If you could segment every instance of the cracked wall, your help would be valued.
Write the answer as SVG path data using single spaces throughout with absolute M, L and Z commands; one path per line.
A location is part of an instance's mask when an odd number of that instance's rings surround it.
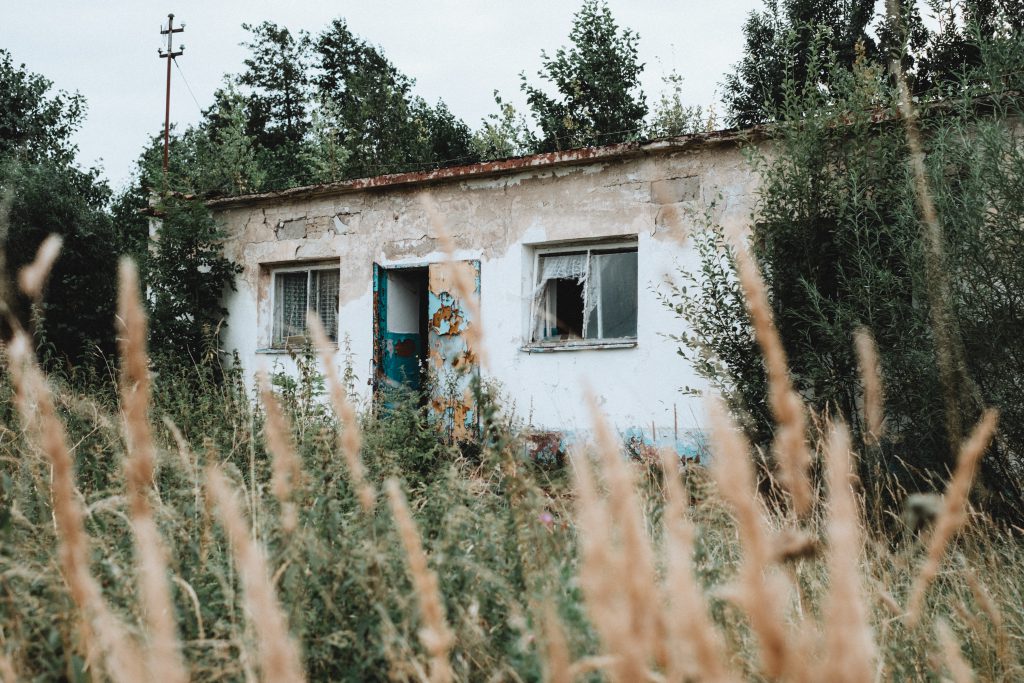
M 239 352 L 248 376 L 261 364 L 291 367 L 287 357 L 268 349 L 271 330 L 270 272 L 277 265 L 334 260 L 340 263 L 339 338 L 349 337 L 356 373 L 365 383 L 371 372 L 373 324 L 372 265 L 423 265 L 443 260 L 437 231 L 419 195 L 429 194 L 461 259 L 480 259 L 482 330 L 491 362 L 484 373 L 500 383 L 522 418 L 539 429 L 579 430 L 588 423 L 579 399 L 582 379 L 589 383 L 620 431 L 637 430 L 658 441 L 677 439 L 680 432 L 700 425 L 701 405 L 677 390 L 702 384 L 664 335 L 680 332 L 680 323 L 655 295 L 677 268 L 696 264 L 687 236 L 709 217 L 734 233 L 749 226 L 758 182 L 741 149 L 725 144 L 618 159 L 585 161 L 572 165 L 528 167 L 492 177 L 466 177 L 417 186 L 393 186 L 258 203 L 215 211 L 227 230 L 226 255 L 243 266 L 236 291 L 225 298 L 229 314 L 225 344 Z M 631 348 L 531 353 L 523 348 L 529 329 L 533 248 L 554 243 L 635 236 L 638 243 L 639 295 L 637 344 Z

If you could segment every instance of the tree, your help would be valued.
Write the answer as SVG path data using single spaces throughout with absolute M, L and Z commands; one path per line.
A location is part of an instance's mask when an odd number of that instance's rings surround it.
M 472 133 L 467 124 L 453 114 L 441 99 L 433 107 L 420 97 L 413 101 L 412 114 L 413 119 L 420 132 L 420 148 L 417 154 L 420 164 L 438 166 L 455 165 L 477 162 L 479 158 L 472 146 Z
M 493 94 L 499 112 L 490 114 L 482 121 L 482 127 L 473 134 L 471 144 L 476 155 L 483 160 L 497 159 L 529 154 L 537 147 L 537 141 L 524 118 L 511 103 L 505 102 L 496 89 Z
M 412 147 L 418 133 L 411 124 L 410 95 L 413 81 L 397 70 L 381 52 L 352 33 L 343 19 L 336 19 L 317 39 L 315 49 L 319 59 L 319 71 L 315 79 L 320 100 L 331 103 L 337 113 L 338 132 L 349 155 L 347 175 L 351 177 L 368 176 L 403 170 L 412 160 Z
M 215 221 L 203 202 L 172 196 L 165 197 L 155 208 L 161 221 L 147 264 L 147 284 L 149 289 L 151 349 L 166 359 L 186 359 L 194 363 L 213 360 L 208 352 L 216 349 L 216 336 L 225 321 L 227 312 L 222 305 L 223 292 L 234 288 L 234 276 L 242 269 L 224 257 L 221 246 L 225 234 Z
M 53 83 L 41 75 L 28 71 L 24 64 L 15 67 L 10 51 L 0 48 L 0 140 L 0 157 L 9 158 L 16 155 L 20 160 L 32 162 L 47 159 L 71 162 L 77 150 L 69 140 L 80 125 L 85 111 L 85 100 L 79 93 L 70 94 L 62 91 L 52 92 Z
M 895 97 L 886 69 L 863 56 L 849 68 L 835 59 L 830 66 L 827 91 L 813 86 L 817 73 L 808 72 L 809 83 L 784 88 L 782 110 L 769 112 L 774 120 L 772 154 L 756 157 L 762 188 L 750 237 L 798 391 L 818 414 L 841 417 L 851 426 L 861 459 L 861 478 L 872 501 L 884 499 L 893 480 L 909 492 L 930 486 L 932 477 L 943 478 L 954 465 L 958 434 L 965 434 L 984 406 L 1001 408 L 1001 437 L 982 465 L 989 509 L 1018 521 L 1024 516 L 1024 478 L 1014 459 L 1024 448 L 1024 415 L 1017 399 L 1024 372 L 1013 341 L 1024 333 L 1019 294 L 1024 285 L 1024 268 L 1012 245 L 1024 238 L 1024 192 L 1019 171 L 1024 165 L 1024 146 L 1016 122 L 1023 113 L 1017 92 L 1022 76 L 1005 91 L 1000 80 L 1024 67 L 1021 34 L 1013 33 L 976 45 L 982 67 L 966 77 L 979 84 L 982 72 L 992 74 L 983 109 L 970 88 L 960 86 L 961 99 L 938 110 L 924 110 L 920 120 L 928 162 L 929 187 L 946 231 L 939 263 L 952 285 L 947 294 L 936 280 L 917 205 L 919 190 L 911 174 L 906 131 L 899 120 L 879 120 L 878 111 L 890 111 Z M 746 416 L 749 435 L 763 448 L 770 443 L 773 425 L 767 408 L 764 369 L 737 285 L 734 251 L 720 229 L 712 225 L 696 241 L 701 262 L 698 273 L 687 273 L 669 301 L 689 327 L 680 337 L 681 350 L 726 397 L 733 410 Z M 877 342 L 886 392 L 886 435 L 877 446 L 863 438 L 860 378 L 852 342 L 855 329 L 870 328 Z M 939 370 L 941 350 L 961 359 L 951 374 Z M 949 308 L 951 324 L 939 329 L 932 314 L 938 305 Z
M 256 26 L 242 24 L 253 36 L 242 45 L 250 50 L 245 62 L 246 70 L 238 76 L 237 83 L 246 89 L 247 132 L 258 150 L 261 165 L 267 172 L 267 184 L 273 187 L 284 187 L 305 183 L 305 171 L 297 161 L 311 125 L 309 66 L 311 39 L 304 31 L 294 35 L 286 28 L 268 21 Z M 231 113 L 233 104 L 222 100 L 232 94 L 223 90 L 213 117 L 213 130 L 229 124 L 230 118 L 223 121 L 216 118 L 217 112 Z
M 637 43 L 640 37 L 630 29 L 620 30 L 604 0 L 586 0 L 575 15 L 569 37 L 573 47 L 558 49 L 552 58 L 542 51 L 543 69 L 537 76 L 553 85 L 557 94 L 553 97 L 539 87 L 530 85 L 522 73 L 522 88 L 541 132 L 538 151 L 551 151 L 619 142 L 639 136 L 647 108 L 644 95 L 640 89 L 639 77 L 644 67 L 638 60 Z
M 714 110 L 706 112 L 702 107 L 695 105 L 684 105 L 682 95 L 682 76 L 674 71 L 661 79 L 668 90 L 662 92 L 651 113 L 651 119 L 646 126 L 646 137 L 653 138 L 677 136 L 714 129 Z
M 930 34 L 918 53 L 912 74 L 915 91 L 932 91 L 954 95 L 959 88 L 965 85 L 962 76 L 983 66 L 985 62 L 983 54 L 984 46 L 997 40 L 1000 33 L 1007 31 L 1018 34 L 1024 33 L 1024 0 L 964 0 L 960 2 L 931 3 L 934 12 L 937 16 L 939 28 Z M 969 79 L 968 88 L 978 79 Z
M 194 153 L 197 175 L 193 184 L 205 194 L 242 194 L 253 192 L 262 187 L 266 178 L 266 172 L 261 164 L 257 147 L 258 142 L 247 134 L 246 98 L 229 82 L 224 89 L 217 93 L 217 103 L 207 116 L 208 120 L 216 120 L 216 125 L 202 124 L 193 136 L 196 146 Z
M 772 114 L 782 113 L 787 81 L 799 89 L 826 87 L 832 78 L 831 63 L 849 69 L 857 57 L 858 46 L 867 55 L 877 54 L 877 46 L 866 30 L 874 15 L 875 0 L 845 0 L 841 2 L 826 0 L 780 0 L 766 0 L 764 11 L 752 11 L 743 27 L 745 42 L 743 57 L 726 76 L 724 98 L 731 126 L 746 127 L 770 120 Z
M 24 328 L 32 325 L 28 301 L 15 293 L 13 282 L 18 270 L 33 259 L 40 244 L 51 232 L 63 237 L 63 250 L 51 273 L 47 295 L 37 313 L 36 339 L 45 345 L 47 360 L 67 365 L 102 364 L 101 356 L 114 352 L 113 321 L 117 256 L 125 246 L 105 209 L 111 193 L 96 169 L 82 170 L 72 163 L 77 150 L 69 138 L 81 123 L 86 103 L 80 95 L 54 91 L 52 82 L 22 65 L 15 68 L 9 52 L 0 49 L 0 196 L 6 196 L 3 242 L 5 272 L 0 273 L 14 313 Z
M 898 57 L 912 92 L 934 98 L 957 96 L 959 88 L 980 86 L 984 82 L 961 77 L 981 65 L 980 45 L 1003 29 L 1020 32 L 1024 23 L 1024 0 L 968 0 L 959 3 L 931 0 L 926 3 L 939 24 L 935 31 L 928 28 L 916 1 L 896 2 L 899 11 L 897 20 L 875 14 L 875 0 L 846 0 L 837 3 L 824 0 L 766 0 L 765 10 L 751 12 L 744 26 L 745 45 L 743 57 L 726 76 L 724 98 L 731 126 L 745 127 L 766 122 L 786 112 L 783 103 L 786 87 L 811 88 L 827 93 L 832 86 L 832 63 L 849 72 L 860 55 L 882 63 L 892 56 Z

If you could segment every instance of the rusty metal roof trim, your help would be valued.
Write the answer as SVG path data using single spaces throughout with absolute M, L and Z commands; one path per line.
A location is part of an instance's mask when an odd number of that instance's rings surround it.
M 465 179 L 506 175 L 561 166 L 579 165 L 724 145 L 758 141 L 767 137 L 767 129 L 762 126 L 742 130 L 731 129 L 639 142 L 632 142 L 515 157 L 466 165 L 369 177 L 262 193 L 234 196 L 208 200 L 207 205 L 213 210 L 345 194 L 364 191 L 437 184 Z

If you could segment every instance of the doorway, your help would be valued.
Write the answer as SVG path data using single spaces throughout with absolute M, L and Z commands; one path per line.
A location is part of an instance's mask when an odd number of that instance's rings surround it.
M 387 395 L 390 390 L 416 390 L 438 418 L 452 442 L 472 438 L 478 431 L 478 417 L 472 387 L 480 372 L 466 330 L 480 324 L 471 311 L 479 311 L 480 261 L 472 260 L 413 266 L 382 266 L 374 263 L 374 362 L 373 381 L 375 395 L 386 404 L 391 400 Z M 458 292 L 466 289 L 466 281 L 473 282 L 473 290 L 464 295 Z M 472 296 L 474 305 L 467 306 L 463 296 Z
M 417 392 L 423 387 L 423 377 L 427 360 L 427 349 L 428 267 L 402 267 L 386 268 L 375 265 L 375 292 L 377 299 L 376 344 L 378 389 L 406 389 Z

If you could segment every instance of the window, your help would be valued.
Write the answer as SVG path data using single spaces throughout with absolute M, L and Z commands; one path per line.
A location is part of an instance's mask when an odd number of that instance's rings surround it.
M 273 312 L 272 347 L 279 348 L 305 342 L 307 330 L 307 311 L 314 311 L 319 317 L 329 339 L 336 342 L 338 335 L 339 270 L 337 265 L 311 268 L 283 268 L 273 271 Z
M 559 250 L 541 249 L 536 253 L 531 341 L 535 343 L 550 343 L 580 340 L 596 343 L 635 340 L 637 332 L 637 249 L 634 243 Z

